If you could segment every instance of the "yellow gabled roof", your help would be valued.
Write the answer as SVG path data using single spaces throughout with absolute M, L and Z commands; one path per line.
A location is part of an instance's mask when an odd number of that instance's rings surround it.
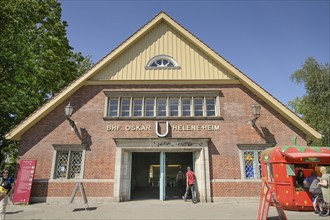
M 235 78 L 243 85 L 264 101 L 288 120 L 304 132 L 307 137 L 320 139 L 322 136 L 284 105 L 272 96 L 252 80 L 230 63 L 210 48 L 200 40 L 165 13 L 161 12 L 145 25 L 96 64 L 88 71 L 74 81 L 57 95 L 50 100 L 15 127 L 5 136 L 6 139 L 15 140 L 20 140 L 22 134 L 25 132 L 69 97 L 80 88 L 88 83 L 89 80 L 119 56 L 128 48 L 135 43 L 161 22 L 165 22 L 186 39 L 208 56 L 209 56 L 219 65 Z M 210 83 L 209 81 L 200 81 L 195 82 L 191 79 L 190 83 Z M 146 83 L 162 83 L 160 81 L 149 81 Z M 189 81 L 180 81 L 180 83 L 186 83 Z M 113 83 L 122 83 L 114 80 Z M 163 83 L 170 83 L 168 81 Z M 176 81 L 170 81 L 173 83 Z M 213 81 L 211 83 L 217 83 Z

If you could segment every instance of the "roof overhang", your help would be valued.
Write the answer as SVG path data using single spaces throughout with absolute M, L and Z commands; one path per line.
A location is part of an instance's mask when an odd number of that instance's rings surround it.
M 306 136 L 307 138 L 314 139 L 321 139 L 322 135 L 307 124 L 298 116 L 262 88 L 233 65 L 218 54 L 165 13 L 161 12 L 154 18 L 145 25 L 134 34 L 112 51 L 100 61 L 94 65 L 91 69 L 77 79 L 64 89 L 56 96 L 36 111 L 6 134 L 5 138 L 10 140 L 19 141 L 22 135 L 29 129 L 64 101 L 80 88 L 88 83 L 89 78 L 90 79 L 107 65 L 114 60 L 128 48 L 135 43 L 153 28 L 162 21 L 166 22 L 173 28 L 188 39 L 191 43 L 195 45 L 206 54 L 211 57 L 212 57 L 215 62 L 220 65 L 238 79 L 236 82 L 231 82 L 237 84 L 237 81 L 249 89 L 253 93 L 269 105 L 276 111 L 302 131 Z M 110 81 L 110 85 L 112 83 L 116 84 L 116 81 Z M 127 83 L 132 84 L 132 81 L 127 80 Z

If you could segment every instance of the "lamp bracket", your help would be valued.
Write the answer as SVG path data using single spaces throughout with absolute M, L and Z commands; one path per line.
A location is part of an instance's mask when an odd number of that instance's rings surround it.
M 76 122 L 69 117 L 67 117 L 67 119 L 69 122 L 71 127 L 74 128 L 76 126 Z
M 260 116 L 261 115 L 256 115 L 258 116 L 254 116 L 256 117 L 252 119 L 251 122 L 252 127 L 255 127 L 256 126 L 256 122 L 257 120 Z

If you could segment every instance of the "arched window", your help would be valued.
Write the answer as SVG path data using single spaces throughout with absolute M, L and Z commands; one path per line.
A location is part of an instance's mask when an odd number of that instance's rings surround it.
M 149 61 L 146 66 L 147 69 L 175 69 L 179 68 L 179 67 L 176 61 L 172 58 L 168 56 L 164 55 L 160 55 L 156 56 Z

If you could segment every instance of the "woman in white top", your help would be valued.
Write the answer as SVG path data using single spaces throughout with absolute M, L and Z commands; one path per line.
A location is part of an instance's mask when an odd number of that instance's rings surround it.
M 322 166 L 320 168 L 320 173 L 322 174 L 321 178 L 318 177 L 320 181 L 318 184 L 318 186 L 322 186 L 321 187 L 323 198 L 323 200 L 328 203 L 330 203 L 330 185 L 329 187 L 330 181 L 330 176 L 327 172 L 327 171 L 326 167 Z

